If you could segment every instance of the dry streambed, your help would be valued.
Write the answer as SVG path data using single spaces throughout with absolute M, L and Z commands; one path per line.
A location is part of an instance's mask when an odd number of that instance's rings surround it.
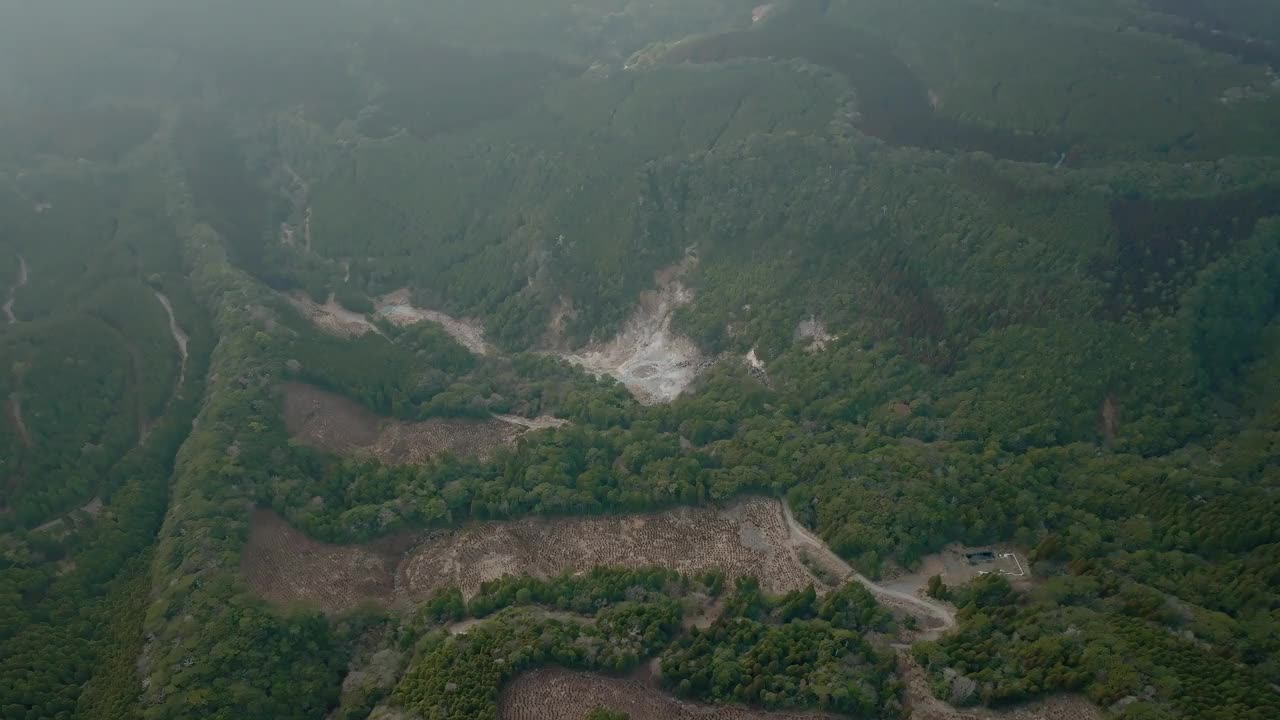
M 376 304 L 378 315 L 397 326 L 403 327 L 426 321 L 438 324 L 456 341 L 475 355 L 484 356 L 490 354 L 491 348 L 485 339 L 483 326 L 476 321 L 456 318 L 442 312 L 416 307 L 410 303 L 411 293 L 407 288 L 383 296 Z

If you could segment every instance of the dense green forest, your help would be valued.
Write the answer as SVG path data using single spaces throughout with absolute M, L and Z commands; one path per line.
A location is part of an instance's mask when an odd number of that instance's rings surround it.
M 503 689 L 523 671 L 552 666 L 614 675 L 654 673 L 650 689 L 693 701 L 866 718 L 910 718 L 903 667 L 918 663 L 939 701 L 998 709 L 1067 692 L 1123 720 L 1280 718 L 1280 68 L 1280 10 L 1261 0 L 436 0 L 197 2 L 70 2 L 15 5 L 0 24 L 0 593 L 0 718 L 500 718 Z M 1028 562 L 1027 576 L 928 586 L 957 624 L 930 632 L 856 581 L 768 596 L 755 579 L 603 567 L 546 578 L 517 573 L 429 599 L 336 613 L 267 603 L 242 575 L 253 508 L 271 508 L 315 542 L 388 544 L 477 522 L 610 515 L 729 503 L 748 494 L 782 499 L 798 521 L 866 578 L 892 580 L 952 543 L 1015 547 Z M 481 458 L 445 452 L 411 465 L 325 451 L 292 439 L 284 417 L 286 383 L 308 383 L 356 402 L 384 429 L 422 423 L 558 417 Z M 617 351 L 633 358 L 688 345 L 701 357 L 678 368 L 697 378 L 671 403 L 641 402 L 621 384 L 566 361 Z M 431 319 L 398 325 L 389 295 L 400 290 Z M 362 328 L 342 333 L 307 315 L 312 305 Z M 627 708 L 581 706 L 579 717 L 625 718 Z M 486 336 L 483 354 L 455 327 Z

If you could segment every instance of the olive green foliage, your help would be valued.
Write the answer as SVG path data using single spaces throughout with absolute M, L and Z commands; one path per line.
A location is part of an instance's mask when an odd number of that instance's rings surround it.
M 463 635 L 433 639 L 437 644 L 411 665 L 393 695 L 395 701 L 425 717 L 474 720 L 497 719 L 497 694 L 500 687 L 522 670 L 548 664 L 574 668 L 620 672 L 633 667 L 667 643 L 680 625 L 680 606 L 670 600 L 654 603 L 625 603 L 600 610 L 593 625 L 539 618 L 510 609 Z
M 861 585 L 850 584 L 819 599 L 812 588 L 778 598 L 762 597 L 755 579 L 743 579 L 727 600 L 723 615 L 707 630 L 694 629 L 662 655 L 662 680 L 683 695 L 714 701 L 756 704 L 771 708 L 812 708 L 859 717 L 895 717 L 899 711 L 899 688 L 894 679 L 894 655 L 874 649 L 861 634 L 891 629 L 892 618 Z
M 1057 134 L 1069 139 L 1061 148 L 1073 161 L 1095 162 L 1118 156 L 1153 156 L 1175 160 L 1213 158 L 1235 153 L 1274 154 L 1280 149 L 1267 129 L 1280 112 L 1280 99 L 1269 93 L 1265 68 L 1242 65 L 1230 57 L 1206 51 L 1159 34 L 1137 30 L 1145 16 L 1125 11 L 1125 3 L 1042 3 L 1025 0 L 997 5 L 976 0 L 899 3 L 889 0 L 838 0 L 827 4 L 826 20 L 872 30 L 893 46 L 894 52 L 915 69 L 946 116 L 1020 132 Z M 1257 90 L 1257 98 L 1240 101 L 1223 101 L 1246 87 Z M 1124 79 L 1098 69 L 1124 67 Z
M 384 292 L 405 285 L 432 290 L 422 299 L 429 305 L 484 314 L 492 337 L 505 344 L 526 348 L 542 335 L 552 307 L 564 297 L 574 308 L 565 331 L 578 342 L 596 329 L 620 324 L 637 294 L 651 285 L 654 270 L 679 260 L 686 246 L 670 232 L 668 211 L 675 209 L 646 163 L 668 154 L 712 150 L 764 130 L 822 132 L 847 90 L 839 81 L 808 69 L 754 62 L 713 71 L 694 68 L 667 68 L 639 74 L 590 74 L 549 87 L 541 101 L 492 124 L 425 141 L 409 135 L 361 142 L 338 171 L 318 181 L 312 197 L 314 249 L 326 257 L 352 257 L 352 281 L 362 278 L 371 292 Z M 663 107 L 682 107 L 682 114 L 663 113 Z
M 103 480 L 122 456 L 140 442 L 143 434 L 166 411 L 177 382 L 179 359 L 167 316 L 148 281 L 157 281 L 178 269 L 172 230 L 156 218 L 154 177 L 144 173 L 123 182 L 117 173 L 73 172 L 55 166 L 49 172 L 27 175 L 1 196 L 13 203 L 13 214 L 0 249 L 6 257 L 4 287 L 18 284 L 18 257 L 28 265 L 27 284 L 14 292 L 15 324 L 0 328 L 0 396 L 6 400 L 5 422 L 0 423 L 0 472 L 8 481 L 0 490 L 0 506 L 12 511 L 0 516 L 0 526 L 35 526 L 84 503 L 106 489 Z M 31 201 L 48 204 L 43 211 L 26 204 Z M 13 409 L 20 411 L 22 424 L 18 425 Z
M 485 583 L 465 608 L 472 617 L 484 617 L 502 609 L 516 605 L 536 604 L 559 610 L 592 615 L 600 608 L 627 600 L 655 599 L 664 595 L 678 596 L 688 590 L 689 581 L 673 571 L 660 568 L 633 570 L 606 568 L 595 568 L 585 574 L 573 574 L 545 580 L 527 577 L 512 577 Z
M 1277 94 L 1263 66 L 1277 37 L 1275 10 L 1255 0 L 791 2 L 753 25 L 754 1 L 379 2 L 91 3 L 23 3 L 0 28 L 0 270 L 6 290 L 21 254 L 33 275 L 15 295 L 16 325 L 0 327 L 0 401 L 20 400 L 30 448 L 7 412 L 0 429 L 5 568 L 0 575 L 0 684 L 4 717 L 309 718 L 331 712 L 356 641 L 376 619 L 269 610 L 236 577 L 252 503 L 273 506 L 315 537 L 341 542 L 473 520 L 646 510 L 761 493 L 786 498 L 797 516 L 864 573 L 881 574 L 957 541 L 1031 547 L 1035 589 L 1014 592 L 995 577 L 947 590 L 961 607 L 959 629 L 916 650 L 938 694 L 958 704 L 1001 704 L 1074 689 L 1125 717 L 1269 718 L 1276 716 L 1280 362 L 1276 206 Z M 680 616 L 674 579 L 599 573 L 583 578 L 501 580 L 467 608 L 458 592 L 438 596 L 404 637 L 417 653 L 394 698 L 427 717 L 493 717 L 500 686 L 521 669 L 552 663 L 607 671 L 627 669 L 671 645 Z M 852 585 L 822 598 L 733 593 L 720 624 L 681 638 L 665 657 L 677 690 L 711 699 L 893 715 L 898 692 L 890 663 L 865 638 L 889 626 Z M 573 425 L 531 435 L 487 463 L 443 457 L 418 467 L 390 468 L 291 446 L 279 412 L 284 380 L 315 382 L 396 418 L 554 412 Z M 651 408 L 534 350 L 579 346 L 621 327 L 660 269 L 679 264 L 692 297 L 672 325 L 721 361 L 673 404 Z M 410 286 L 415 304 L 481 318 L 506 358 L 472 358 L 430 324 L 347 342 L 320 336 L 280 301 L 278 291 L 302 291 L 368 313 L 376 296 Z M 532 603 L 596 615 L 593 627 L 545 619 L 545 609 L 507 609 L 463 638 L 418 632 L 431 623 Z M 194 341 L 184 389 L 175 396 L 176 359 L 150 288 L 163 288 Z M 768 370 L 762 382 L 732 359 L 754 349 Z M 828 329 L 825 349 L 796 334 L 803 320 Z M 58 517 L 98 496 L 105 511 Z M 141 419 L 157 421 L 140 447 Z
M 150 597 L 149 550 L 165 515 L 175 455 L 186 437 L 196 412 L 213 337 L 199 309 L 179 287 L 168 287 L 180 322 L 190 335 L 190 361 L 185 384 L 154 425 L 146 441 L 100 471 L 95 486 L 104 507 L 96 517 L 77 512 L 41 529 L 5 537 L 6 568 L 0 572 L 0 595 L 5 616 L 0 625 L 0 680 L 8 692 L 0 709 L 4 717 L 95 718 L 136 717 L 137 659 L 143 644 L 141 622 Z M 65 384 L 77 377 L 63 369 Z
M 986 576 L 959 592 L 955 599 L 961 607 L 962 630 L 935 643 L 916 646 L 916 657 L 936 671 L 934 693 L 961 704 L 1014 702 L 1048 692 L 1079 689 L 1102 706 L 1126 705 L 1121 717 L 1194 716 L 1208 718 L 1263 718 L 1273 716 L 1280 708 L 1262 674 L 1221 661 L 1206 648 L 1160 626 L 1167 624 L 1197 626 L 1170 597 L 1105 571 L 1094 570 L 1055 580 L 1024 598 L 999 576 Z

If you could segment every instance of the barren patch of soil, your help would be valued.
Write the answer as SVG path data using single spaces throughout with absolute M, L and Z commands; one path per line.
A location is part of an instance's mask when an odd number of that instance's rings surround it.
M 303 292 L 295 292 L 285 296 L 289 303 L 295 307 L 299 312 L 320 330 L 339 337 L 357 337 L 370 332 L 379 333 L 377 327 L 365 316 L 347 309 L 340 305 L 332 294 L 324 305 L 316 303 Z
M 316 541 L 290 526 L 282 517 L 268 510 L 256 510 L 252 516 L 249 540 L 241 559 L 241 572 L 255 592 L 270 601 L 283 604 L 302 602 L 329 612 L 345 611 L 364 603 L 387 605 L 394 593 L 394 570 L 402 547 L 397 540 L 365 545 L 336 545 Z
M 796 554 L 780 501 L 755 497 L 726 508 L 678 509 L 656 514 L 574 519 L 527 519 L 518 521 L 480 523 L 454 530 L 426 533 L 397 563 L 385 556 L 385 545 L 334 546 L 312 541 L 273 515 L 257 512 L 242 567 L 250 582 L 264 597 L 280 603 L 311 602 L 333 612 L 349 609 L 364 601 L 385 605 L 423 600 L 442 587 L 459 586 L 467 599 L 475 596 L 482 583 L 515 573 L 547 577 L 604 566 L 636 568 L 657 565 L 691 575 L 719 568 L 731 583 L 741 576 L 756 575 L 767 592 L 779 594 L 805 587 L 814 582 Z
M 446 452 L 461 456 L 488 459 L 500 448 L 511 446 L 524 430 L 520 426 L 494 419 L 471 421 L 433 419 L 425 421 L 410 423 L 390 421 L 384 423 L 376 442 L 366 449 L 379 459 L 387 464 L 420 464 Z
M 403 327 L 426 321 L 437 323 L 460 344 L 474 354 L 482 356 L 489 354 L 490 348 L 484 337 L 484 328 L 474 320 L 458 319 L 439 311 L 417 308 L 410 303 L 410 291 L 406 288 L 382 297 L 377 304 L 377 314 L 395 325 Z
M 496 418 L 480 421 L 434 419 L 412 423 L 382 418 L 352 400 L 303 383 L 285 383 L 284 388 L 285 424 L 291 437 L 305 446 L 340 454 L 367 453 L 388 464 L 410 464 L 421 463 L 445 452 L 467 457 L 488 458 L 499 448 L 509 446 L 524 432 L 541 422 L 543 427 L 551 427 L 548 420 L 527 420 L 522 423 Z
M 716 706 L 683 702 L 657 689 L 638 682 L 592 674 L 555 669 L 544 669 L 523 674 L 507 687 L 500 698 L 499 717 L 505 720 L 583 720 L 596 708 L 603 707 L 614 711 L 627 713 L 632 720 L 820 720 L 831 716 L 768 712 L 733 706 Z
M 725 571 L 730 583 L 740 576 L 758 575 L 766 592 L 781 593 L 805 587 L 812 581 L 791 550 L 790 538 L 777 501 L 753 498 L 726 509 L 679 509 L 657 514 L 557 520 L 529 519 L 514 522 L 479 524 L 448 533 L 416 548 L 400 568 L 398 587 L 413 597 L 429 596 L 439 587 L 458 585 L 467 599 L 476 595 L 482 583 L 510 574 L 524 573 L 545 578 L 600 566 L 636 568 L 657 565 L 693 575 L 715 568 Z M 752 536 L 752 544 L 743 543 L 744 533 Z
M 680 283 L 679 277 L 694 261 L 688 260 L 679 266 L 659 272 L 656 277 L 657 289 L 642 294 L 638 306 L 619 334 L 607 343 L 592 345 L 577 352 L 560 355 L 567 361 L 598 375 L 610 375 L 622 383 L 643 404 L 669 403 L 678 397 L 710 363 L 693 341 L 674 332 L 671 327 L 673 314 L 678 308 L 691 302 L 694 294 Z

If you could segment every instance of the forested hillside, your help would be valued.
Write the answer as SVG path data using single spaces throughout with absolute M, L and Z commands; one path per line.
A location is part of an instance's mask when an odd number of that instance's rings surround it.
M 14 6 L 0 26 L 0 718 L 656 719 L 676 707 L 717 717 L 965 718 L 969 706 L 1003 717 L 1266 720 L 1280 716 L 1280 53 L 1280 9 L 1260 0 L 433 0 L 78 1 Z

